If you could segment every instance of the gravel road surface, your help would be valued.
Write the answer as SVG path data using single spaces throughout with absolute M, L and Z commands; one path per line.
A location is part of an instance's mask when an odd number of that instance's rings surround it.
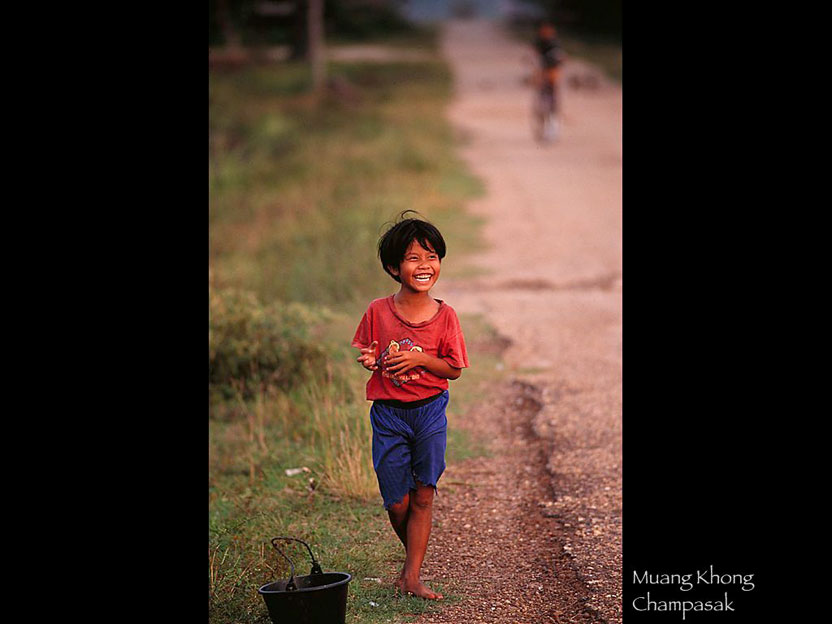
M 435 503 L 435 525 L 424 576 L 447 583 L 466 598 L 418 621 L 451 624 L 474 621 L 536 624 L 540 622 L 621 622 L 622 353 L 621 270 L 622 226 L 621 90 L 589 65 L 573 58 L 566 64 L 562 135 L 554 144 L 541 145 L 533 141 L 530 122 L 532 91 L 524 80 L 529 75 L 528 48 L 507 36 L 494 22 L 472 20 L 449 22 L 444 26 L 442 51 L 454 70 L 456 94 L 448 116 L 464 140 L 463 157 L 484 182 L 488 193 L 469 208 L 486 219 L 485 236 L 490 247 L 473 258 L 481 272 L 477 278 L 441 281 L 434 292 L 462 313 L 482 313 L 510 343 L 503 357 L 512 381 L 492 389 L 480 408 L 451 425 L 486 431 L 493 440 L 494 457 L 469 460 L 449 468 Z

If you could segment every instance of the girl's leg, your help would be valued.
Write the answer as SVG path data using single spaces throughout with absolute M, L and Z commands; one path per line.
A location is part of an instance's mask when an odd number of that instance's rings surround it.
M 414 485 L 411 473 L 411 454 L 409 442 L 413 432 L 408 424 L 396 414 L 393 408 L 374 403 L 370 411 L 371 422 L 373 429 L 372 451 L 374 468 L 377 474 L 380 491 L 385 502 L 398 499 L 400 491 L 406 492 L 402 498 L 388 508 L 388 517 L 395 532 L 407 551 L 407 530 L 410 496 L 409 490 Z M 401 587 L 404 571 L 394 585 Z
M 410 495 L 406 494 L 400 503 L 394 504 L 388 509 L 388 515 L 393 528 L 406 550 L 407 550 L 407 522 L 409 514 L 409 503 Z
M 388 511 L 388 515 L 392 526 L 407 552 L 407 529 L 409 514 L 409 507 L 410 495 L 406 494 L 400 503 L 392 505 Z M 404 567 L 403 567 L 398 578 L 394 583 L 395 587 L 401 589 L 404 578 Z
M 412 445 L 412 468 L 416 488 L 411 487 L 409 515 L 407 522 L 407 552 L 403 579 L 402 590 L 427 599 L 436 600 L 443 599 L 442 595 L 425 586 L 420 579 L 420 572 L 426 553 L 429 537 L 431 532 L 432 512 L 436 484 L 444 471 L 445 465 L 444 459 L 447 441 L 446 435 L 447 425 L 446 408 L 450 398 L 446 390 L 442 396 L 423 407 L 414 416 L 414 439 Z
M 406 559 L 403 574 L 401 589 L 414 595 L 433 600 L 443 599 L 442 595 L 431 590 L 420 581 L 420 571 L 426 552 L 428 540 L 431 529 L 434 488 L 417 483 L 418 488 L 410 493 L 409 513 L 406 524 L 407 534 L 407 540 Z

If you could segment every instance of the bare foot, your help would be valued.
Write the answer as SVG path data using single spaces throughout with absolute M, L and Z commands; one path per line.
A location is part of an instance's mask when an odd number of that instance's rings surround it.
M 411 583 L 404 580 L 400 587 L 401 591 L 409 595 L 420 597 L 430 600 L 442 600 L 445 596 L 431 590 L 421 582 Z

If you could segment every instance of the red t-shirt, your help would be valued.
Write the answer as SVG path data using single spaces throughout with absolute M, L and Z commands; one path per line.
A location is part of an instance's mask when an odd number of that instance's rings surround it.
M 401 350 L 420 350 L 432 356 L 444 359 L 448 364 L 456 368 L 465 368 L 469 366 L 464 338 L 458 318 L 452 307 L 437 299 L 440 306 L 438 312 L 429 320 L 418 323 L 411 323 L 399 315 L 392 296 L 374 300 L 367 309 L 357 329 L 352 342 L 353 347 L 364 348 L 377 341 L 376 353 L 379 368 L 373 372 L 367 384 L 366 398 L 370 400 L 387 399 L 402 401 L 414 401 L 430 397 L 448 388 L 448 379 L 437 376 L 423 367 L 417 367 L 402 374 L 390 374 L 385 369 L 385 361 L 389 353 Z

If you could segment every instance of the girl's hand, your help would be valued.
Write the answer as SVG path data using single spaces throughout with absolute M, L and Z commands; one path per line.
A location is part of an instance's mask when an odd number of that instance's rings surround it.
M 386 370 L 392 374 L 399 374 L 404 373 L 418 366 L 424 366 L 425 362 L 425 354 L 420 351 L 414 350 L 412 351 L 400 351 L 389 355 L 386 359 Z
M 376 360 L 375 348 L 379 342 L 373 341 L 368 347 L 359 349 L 362 354 L 356 359 L 360 363 L 368 370 L 374 371 L 378 369 L 378 366 Z

